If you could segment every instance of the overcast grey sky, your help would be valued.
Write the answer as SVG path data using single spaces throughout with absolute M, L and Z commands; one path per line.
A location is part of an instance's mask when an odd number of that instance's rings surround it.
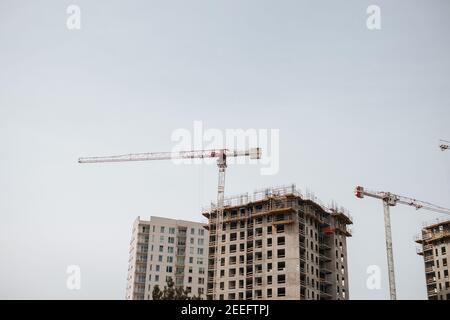
M 193 120 L 202 120 L 206 128 L 280 128 L 280 172 L 271 176 L 260 175 L 258 166 L 230 166 L 227 175 L 226 194 L 235 194 L 273 185 L 296 183 L 300 189 L 310 188 L 324 201 L 335 200 L 350 210 L 354 218 L 354 235 L 348 242 L 350 298 L 355 299 L 387 299 L 388 295 L 382 204 L 373 199 L 356 200 L 352 191 L 358 183 L 371 189 L 390 191 L 450 207 L 450 153 L 438 150 L 438 139 L 450 137 L 450 43 L 450 1 L 297 1 L 225 0 L 156 1 L 34 1 L 0 0 L 0 298 L 124 299 L 128 254 L 133 219 L 153 215 L 201 221 L 200 208 L 216 198 L 217 166 L 176 166 L 169 162 L 154 162 L 90 165 L 77 164 L 78 156 L 172 150 L 171 133 L 178 128 L 192 129 Z M 392 209 L 392 218 L 398 299 L 426 299 L 423 261 L 415 252 L 414 235 L 419 232 L 422 222 L 439 216 L 400 205 Z M 371 31 L 366 28 L 366 7 L 374 3 L 381 7 L 382 30 Z M 66 266 L 75 264 L 81 266 L 81 291 L 71 291 L 66 288 Z M 381 291 L 366 288 L 366 267 L 379 264 L 383 275 Z M 81 30 L 66 29 L 66 7 L 72 3 L 81 7 Z

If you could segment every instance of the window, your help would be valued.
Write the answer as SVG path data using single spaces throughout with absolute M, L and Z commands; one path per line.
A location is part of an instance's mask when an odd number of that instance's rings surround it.
M 443 258 L 442 260 L 442 264 L 443 266 L 447 266 L 447 258 Z
M 267 234 L 272 234 L 272 226 L 268 226 L 267 229 Z
M 204 229 L 198 229 L 198 235 L 200 236 L 204 236 Z
M 163 261 L 163 256 L 161 255 L 158 256 L 158 261 L 161 262 Z
M 169 234 L 175 234 L 175 228 L 174 227 L 170 227 L 169 230 Z
M 285 249 L 278 249 L 277 252 L 277 257 L 280 258 L 284 258 L 285 256 Z
M 278 237 L 277 240 L 277 245 L 285 245 L 285 237 Z
M 164 243 L 164 236 L 160 236 L 160 243 Z
M 204 239 L 203 238 L 199 238 L 198 241 L 198 245 L 200 246 L 204 245 Z
M 190 232 L 191 235 L 195 235 L 195 230 L 196 229 L 192 228 L 191 227 Z
M 198 256 L 199 255 L 203 255 L 204 251 L 204 249 L 202 248 L 198 248 L 197 251 Z
M 276 230 L 277 233 L 284 233 L 284 225 L 277 225 Z
M 192 283 L 192 278 L 190 275 L 188 278 L 188 283 Z
M 272 284 L 272 276 L 267 276 L 267 284 L 270 285 Z
M 272 238 L 268 238 L 267 241 L 267 246 L 270 247 L 272 246 Z
M 160 270 L 160 265 L 156 265 L 156 270 L 154 271 L 159 272 Z
M 168 253 L 173 253 L 174 251 L 174 247 L 169 246 L 168 249 Z
M 175 238 L 173 237 L 168 237 L 168 243 L 174 244 L 175 242 Z
M 159 246 L 159 252 L 163 252 L 164 247 L 163 246 Z
M 173 256 L 167 256 L 167 262 L 169 263 L 173 263 Z
M 443 245 L 443 247 L 441 247 L 441 254 L 444 255 L 446 254 L 446 249 Z
M 189 266 L 188 271 L 188 273 L 193 273 L 193 267 L 191 266 Z
M 167 266 L 166 269 L 167 274 L 168 273 L 172 273 L 173 269 L 173 267 L 171 266 Z
M 194 262 L 194 258 L 193 257 L 189 257 L 189 264 L 193 264 Z
M 285 288 L 278 288 L 277 291 L 277 296 L 280 297 L 284 297 L 285 295 Z
M 203 265 L 203 258 L 197 258 L 197 264 L 199 265 Z
M 159 275 L 155 275 L 155 281 L 158 282 L 159 280 Z
M 204 284 L 204 278 L 198 278 L 198 284 Z
M 160 228 L 160 233 L 164 233 L 165 232 L 165 228 L 166 227 L 162 226 Z

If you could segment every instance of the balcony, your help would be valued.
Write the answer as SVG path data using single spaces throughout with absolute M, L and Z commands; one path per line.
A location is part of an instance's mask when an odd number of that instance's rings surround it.
M 437 294 L 437 290 L 435 289 L 431 290 L 427 290 L 429 291 L 427 292 L 429 297 L 434 296 L 438 295 Z
M 434 267 L 432 266 L 430 267 L 425 268 L 425 273 L 434 273 Z
M 424 256 L 424 260 L 425 262 L 432 261 L 434 260 L 434 256 L 432 255 L 426 255 L 428 256 Z
M 322 298 L 323 296 L 324 300 L 331 299 L 333 297 L 331 293 L 324 291 L 321 290 L 320 293 L 320 297 Z
M 426 285 L 431 285 L 436 283 L 436 279 L 434 278 L 429 278 L 431 279 L 427 279 L 426 283 L 428 284 Z
M 322 249 L 327 250 L 331 249 L 331 248 L 328 244 L 324 242 L 320 242 L 319 246 L 321 250 Z
M 332 272 L 332 270 L 327 267 L 320 267 L 320 273 L 325 274 L 331 274 Z
M 322 277 L 320 279 L 320 283 L 327 286 L 330 285 L 332 285 L 332 283 L 329 279 Z
M 319 255 L 319 260 L 322 261 L 330 261 L 333 260 L 329 257 L 322 254 Z

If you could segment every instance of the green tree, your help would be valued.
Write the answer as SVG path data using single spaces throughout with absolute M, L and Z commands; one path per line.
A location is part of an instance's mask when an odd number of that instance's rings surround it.
M 167 277 L 166 281 L 166 285 L 162 291 L 160 289 L 158 285 L 155 285 L 153 289 L 152 296 L 153 300 L 202 300 L 201 295 L 197 296 L 193 295 L 191 298 L 188 291 L 182 287 L 175 287 L 175 283 L 171 277 Z
M 155 300 L 161 300 L 163 295 L 163 293 L 160 289 L 158 285 L 155 285 L 152 292 L 152 299 Z
M 163 294 L 163 300 L 175 300 L 176 298 L 176 290 L 174 287 L 174 282 L 172 278 L 171 277 L 167 277 L 166 282 L 167 286 L 164 287 Z

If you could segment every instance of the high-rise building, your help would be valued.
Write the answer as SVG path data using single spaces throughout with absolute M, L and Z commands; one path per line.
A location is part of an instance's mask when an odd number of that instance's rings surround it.
M 422 229 L 421 234 L 416 237 L 416 242 L 422 245 L 418 252 L 419 255 L 423 255 L 425 267 L 425 276 L 428 299 L 431 300 L 450 300 L 450 280 L 449 276 L 450 244 L 450 220 L 442 220 L 430 224 Z
M 170 219 L 152 216 L 149 220 L 142 220 L 138 216 L 133 225 L 132 236 L 130 244 L 126 299 L 133 300 L 151 300 L 154 286 L 158 285 L 163 291 L 167 277 L 171 277 L 175 283 L 175 287 L 182 287 L 189 291 L 191 295 L 200 295 L 205 298 L 206 291 L 208 232 L 205 228 L 205 224 L 188 221 Z
M 343 208 L 338 209 L 335 205 L 330 208 L 323 206 L 312 194 L 302 195 L 293 185 L 288 187 L 273 188 L 257 192 L 251 197 L 247 194 L 225 200 L 223 216 L 217 214 L 217 208 L 204 209 L 203 215 L 209 219 L 208 283 L 207 292 L 207 299 L 227 299 L 236 300 L 259 299 L 349 299 L 348 285 L 346 237 L 351 236 L 348 226 L 353 221 Z

